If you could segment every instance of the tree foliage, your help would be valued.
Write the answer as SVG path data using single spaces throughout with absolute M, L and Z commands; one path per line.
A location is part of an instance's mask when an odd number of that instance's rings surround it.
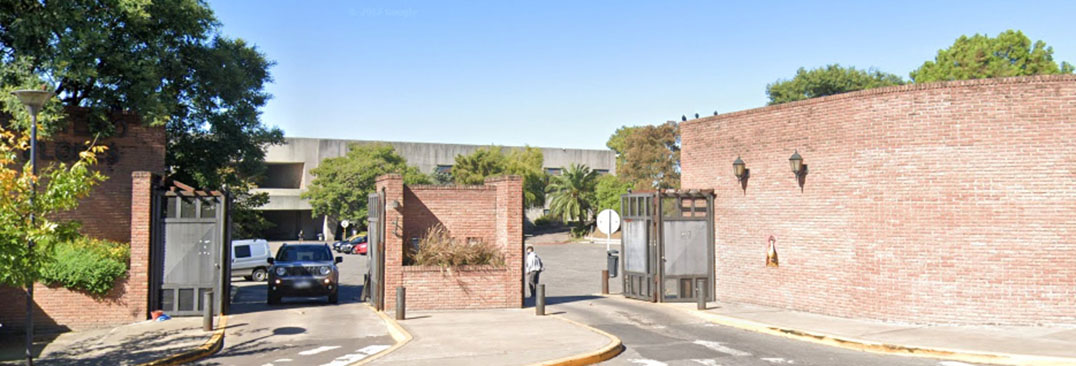
M 352 144 L 345 156 L 323 159 L 318 167 L 310 171 L 314 178 L 308 190 L 302 194 L 303 198 L 309 199 L 314 216 L 325 215 L 331 217 L 350 220 L 357 223 L 364 222 L 367 217 L 368 196 L 375 191 L 376 178 L 381 175 L 393 173 L 402 175 L 405 184 L 430 184 L 429 178 L 413 166 L 408 166 L 406 160 L 396 152 L 392 146 L 387 144 Z
M 599 174 L 585 165 L 573 164 L 569 167 L 562 169 L 562 175 L 552 177 L 549 185 L 550 197 L 550 213 L 566 223 L 575 222 L 579 228 L 593 215 L 596 201 L 595 190 Z
M 651 125 L 631 127 L 623 127 L 617 130 L 606 144 L 617 153 L 617 175 L 622 179 L 631 183 L 636 190 L 648 190 L 672 188 L 679 188 L 680 166 L 680 144 L 679 127 L 677 123 L 671 121 L 664 124 L 655 126 Z
M 43 266 L 54 261 L 54 248 L 59 243 L 70 241 L 78 237 L 78 222 L 53 219 L 53 214 L 74 209 L 78 206 L 79 199 L 86 197 L 94 186 L 106 178 L 89 167 L 97 162 L 97 155 L 105 151 L 103 146 L 91 146 L 79 154 L 78 160 L 73 163 L 51 163 L 40 169 L 38 175 L 33 174 L 30 164 L 21 158 L 29 150 L 29 139 L 26 133 L 16 133 L 0 127 L 0 193 L 0 251 L 0 286 L 26 286 L 41 278 Z M 30 250 L 27 244 L 32 240 L 35 244 L 34 250 Z M 33 187 L 35 181 L 38 186 L 35 197 Z M 30 219 L 31 215 L 36 219 L 33 223 Z M 32 205 L 30 196 L 34 196 Z
M 523 177 L 524 201 L 525 207 L 539 207 L 545 204 L 545 191 L 549 178 L 543 169 L 544 155 L 541 149 L 528 146 L 521 149 L 511 149 L 506 153 L 500 146 L 491 146 L 478 149 L 470 155 L 458 155 L 455 160 L 455 164 L 452 169 L 452 175 L 456 183 L 469 185 L 482 184 L 486 178 L 501 175 L 518 175 Z
M 1063 61 L 1059 66 L 1053 59 L 1053 49 L 1040 40 L 1033 42 L 1019 30 L 1008 30 L 995 37 L 977 34 L 970 37 L 962 35 L 949 48 L 939 50 L 934 60 L 925 62 L 922 66 L 910 73 L 910 77 L 917 83 L 925 82 L 955 80 L 1069 73 L 1073 73 L 1073 65 Z
M 126 243 L 121 243 L 82 237 L 78 239 L 59 243 L 55 248 L 55 261 L 49 262 L 42 266 L 42 282 L 61 285 L 67 288 L 82 290 L 94 295 L 101 296 L 106 294 L 114 287 L 115 281 L 127 274 L 130 255 L 130 245 Z
M 872 69 L 864 70 L 859 70 L 852 67 L 842 67 L 838 63 L 810 70 L 801 67 L 791 80 L 779 80 L 766 86 L 766 91 L 771 105 L 848 92 L 887 86 L 905 84 L 899 76 Z
M 266 196 L 250 195 L 250 189 L 264 169 L 264 145 L 283 142 L 282 131 L 261 124 L 259 110 L 269 98 L 263 86 L 271 80 L 268 70 L 272 64 L 256 49 L 242 40 L 228 38 L 220 34 L 220 24 L 203 0 L 74 0 L 62 1 L 13 0 L 0 2 L 0 63 L 49 81 L 64 106 L 87 108 L 91 130 L 106 136 L 115 128 L 107 117 L 117 110 L 135 113 L 147 124 L 166 127 L 168 141 L 166 161 L 171 168 L 173 178 L 196 186 L 215 189 L 226 187 L 237 195 L 235 220 L 239 233 L 264 223 L 251 209 L 265 202 Z
M 599 212 L 606 209 L 612 209 L 620 212 L 621 209 L 620 204 L 621 196 L 626 193 L 633 187 L 632 183 L 624 180 L 619 177 L 612 175 L 602 175 L 597 178 L 595 189 L 595 197 L 596 211 Z

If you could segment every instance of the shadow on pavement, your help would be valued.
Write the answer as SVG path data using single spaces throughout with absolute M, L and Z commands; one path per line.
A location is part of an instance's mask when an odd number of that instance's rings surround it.
M 547 306 L 552 305 L 583 301 L 598 299 L 602 298 L 601 296 L 587 295 L 579 295 L 577 296 L 558 296 L 546 297 L 545 302 Z M 535 306 L 535 302 L 533 298 L 527 297 L 529 298 L 525 298 L 524 307 L 531 307 Z
M 286 297 L 282 299 L 281 304 L 273 305 L 267 304 L 267 284 L 259 284 L 236 287 L 237 292 L 230 307 L 230 315 L 236 315 L 275 310 L 319 306 L 337 306 L 328 302 L 326 296 L 316 297 Z M 363 290 L 363 285 L 340 285 L 339 304 L 362 303 L 360 296 Z

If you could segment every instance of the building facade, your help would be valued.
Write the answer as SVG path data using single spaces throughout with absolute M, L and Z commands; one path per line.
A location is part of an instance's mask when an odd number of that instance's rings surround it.
M 269 202 L 260 208 L 265 218 L 276 225 L 262 234 L 269 240 L 297 240 L 300 230 L 305 239 L 315 239 L 319 233 L 328 238 L 336 237 L 338 229 L 334 218 L 318 217 L 313 216 L 309 202 L 300 196 L 314 179 L 309 170 L 316 168 L 322 160 L 346 155 L 350 145 L 382 143 L 391 145 L 410 165 L 415 166 L 422 172 L 428 174 L 438 171 L 448 172 L 455 163 L 456 156 L 472 154 L 475 150 L 489 146 L 453 144 L 306 138 L 288 137 L 284 144 L 269 146 L 265 160 L 268 166 L 266 177 L 257 191 L 269 193 Z M 544 169 L 551 174 L 559 174 L 561 168 L 574 164 L 584 164 L 600 173 L 615 174 L 615 153 L 610 150 L 598 150 L 551 148 L 540 148 L 544 154 Z M 528 212 L 528 216 L 541 215 L 541 209 L 536 212 Z M 503 146 L 508 149 L 522 147 Z
M 715 288 L 718 300 L 750 303 L 838 316 L 911 323 L 1028 325 L 1035 324 L 1076 324 L 1076 76 L 1066 75 L 959 81 L 898 86 L 847 93 L 692 120 L 682 124 L 682 188 L 715 190 Z M 801 181 L 792 171 L 790 158 L 797 151 L 808 168 Z M 745 186 L 733 175 L 733 163 L 739 156 L 749 170 Z M 780 261 L 778 266 L 766 266 L 768 240 L 772 235 Z

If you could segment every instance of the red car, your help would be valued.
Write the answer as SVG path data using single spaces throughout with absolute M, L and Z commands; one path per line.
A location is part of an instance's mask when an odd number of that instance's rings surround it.
M 366 237 L 362 237 L 356 240 L 359 241 L 353 245 L 353 254 L 366 255 L 368 252 L 368 243 Z

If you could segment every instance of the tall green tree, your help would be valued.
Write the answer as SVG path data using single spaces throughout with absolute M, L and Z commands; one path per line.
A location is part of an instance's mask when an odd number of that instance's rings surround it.
M 272 63 L 258 50 L 242 40 L 229 38 L 221 34 L 221 25 L 203 0 L 69 0 L 61 1 L 9 0 L 0 2 L 0 63 L 19 68 L 50 82 L 63 106 L 86 108 L 92 131 L 106 137 L 116 127 L 107 119 L 112 112 L 121 111 L 137 114 L 145 124 L 165 127 L 168 141 L 166 160 L 175 179 L 204 188 L 230 188 L 237 196 L 235 219 L 239 232 L 264 223 L 251 209 L 265 202 L 266 196 L 250 194 L 250 189 L 264 169 L 264 146 L 284 141 L 280 129 L 266 127 L 260 120 L 260 109 L 269 98 L 263 86 L 271 80 L 268 70 Z
M 612 209 L 621 212 L 620 204 L 621 196 L 626 193 L 633 187 L 632 183 L 624 180 L 617 176 L 607 174 L 598 177 L 595 188 L 595 198 L 596 206 L 595 210 L 599 212 L 606 209 Z
M 551 178 L 549 188 L 550 208 L 551 214 L 566 223 L 575 222 L 577 230 L 585 227 L 586 223 L 595 212 L 596 203 L 595 190 L 599 174 L 585 165 L 573 164 L 566 168 L 562 168 L 562 174 Z
M 323 215 L 340 219 L 345 219 L 360 223 L 365 221 L 368 215 L 367 209 L 368 197 L 375 189 L 376 178 L 381 175 L 393 173 L 403 175 L 404 184 L 430 184 L 429 177 L 421 172 L 415 167 L 407 165 L 406 159 L 399 155 L 390 144 L 351 144 L 347 155 L 322 160 L 318 167 L 310 171 L 314 178 L 308 190 L 302 194 L 303 198 L 309 199 L 312 209 L 312 214 L 316 216 Z
M 865 70 L 859 70 L 853 67 L 843 67 L 838 64 L 834 64 L 809 70 L 800 67 L 793 78 L 789 80 L 779 80 L 766 86 L 766 92 L 771 105 L 854 91 L 894 85 L 901 85 L 905 83 L 899 76 L 871 69 Z
M 529 146 L 519 149 L 510 149 L 507 153 L 499 146 L 482 147 L 468 155 L 457 155 L 452 171 L 452 175 L 457 184 L 482 184 L 486 178 L 501 175 L 518 175 L 524 177 L 524 203 L 526 207 L 542 207 L 545 203 L 545 190 L 548 183 L 548 175 L 543 171 L 544 155 L 541 149 Z
M 631 127 L 623 127 L 617 130 L 607 144 L 617 152 L 617 175 L 622 179 L 631 183 L 638 190 L 648 190 L 672 188 L 679 188 L 680 166 L 680 142 L 679 127 L 677 123 L 672 121 L 659 125 L 650 125 Z
M 934 60 L 925 62 L 922 66 L 910 73 L 910 77 L 917 83 L 937 81 L 959 80 L 1034 75 L 1061 74 L 1073 73 L 1073 65 L 1063 61 L 1059 66 L 1053 59 L 1053 49 L 1040 40 L 1033 42 L 1019 30 L 1008 30 L 995 37 L 977 34 L 970 37 L 962 34 L 949 48 L 939 50 Z

